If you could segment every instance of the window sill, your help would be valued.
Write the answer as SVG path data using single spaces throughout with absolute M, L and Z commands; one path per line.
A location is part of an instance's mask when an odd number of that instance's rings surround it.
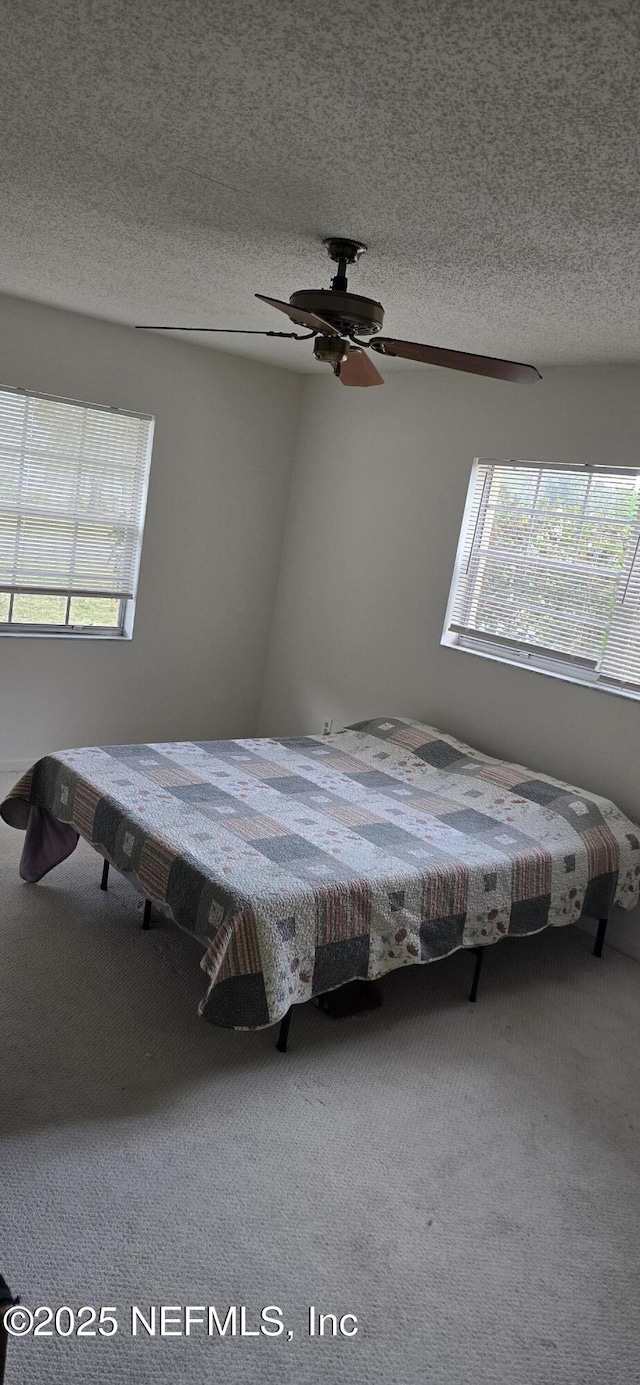
M 495 653 L 488 650 L 472 648 L 444 636 L 441 641 L 441 646 L 464 654 L 515 667 L 521 670 L 547 677 L 589 690 L 635 701 L 640 701 L 640 690 L 636 691 L 630 688 L 616 687 L 578 677 L 570 673 L 542 667 L 530 661 Z
M 106 634 L 95 634 L 80 632 L 52 631 L 39 630 L 35 631 L 0 629 L 0 638 L 5 637 L 12 639 L 45 639 L 100 642 L 104 641 L 126 643 L 131 642 L 132 634 L 122 633 Z

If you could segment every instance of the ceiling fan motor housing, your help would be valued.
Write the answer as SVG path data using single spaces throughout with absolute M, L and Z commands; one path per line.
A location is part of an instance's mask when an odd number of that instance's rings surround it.
M 343 292 L 330 289 L 311 289 L 294 292 L 289 299 L 291 306 L 320 317 L 344 335 L 355 334 L 371 335 L 379 331 L 383 325 L 384 311 L 380 303 L 365 297 L 348 292 Z

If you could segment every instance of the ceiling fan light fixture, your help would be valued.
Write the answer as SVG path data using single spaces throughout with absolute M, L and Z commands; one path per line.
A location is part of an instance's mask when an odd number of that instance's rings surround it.
M 330 364 L 334 367 L 346 361 L 349 353 L 349 343 L 338 336 L 327 336 L 319 335 L 314 342 L 313 353 L 316 360 Z

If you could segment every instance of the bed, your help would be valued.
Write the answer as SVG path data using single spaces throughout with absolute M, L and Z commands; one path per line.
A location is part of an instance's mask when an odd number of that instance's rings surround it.
M 117 870 L 203 944 L 202 967 L 208 978 L 199 1013 L 215 1025 L 256 1030 L 290 1017 L 291 1007 L 360 978 L 371 980 L 402 966 L 431 962 L 464 948 L 478 952 L 502 939 L 575 922 L 584 914 L 601 921 L 598 951 L 612 904 L 631 909 L 639 900 L 640 830 L 608 800 L 519 766 L 480 753 L 451 736 L 412 720 L 391 717 L 360 722 L 332 735 L 91 747 L 44 756 L 22 777 L 0 807 L 5 822 L 26 832 L 19 873 L 34 883 L 70 854 L 81 835 Z

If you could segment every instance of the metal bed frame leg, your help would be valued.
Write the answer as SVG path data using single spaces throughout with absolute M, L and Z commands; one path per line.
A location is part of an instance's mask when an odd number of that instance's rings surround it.
M 109 872 L 109 862 L 105 859 L 104 861 L 100 888 L 104 891 L 108 890 L 107 889 L 107 885 Z
M 151 926 L 151 919 L 152 901 L 146 897 L 143 916 L 142 929 L 148 930 Z
M 478 985 L 484 956 L 485 948 L 481 946 L 471 950 L 475 953 L 476 960 L 471 987 L 468 998 L 469 1002 L 476 1002 Z
M 3 1324 L 4 1315 L 7 1310 L 19 1302 L 19 1298 L 14 1298 L 8 1284 L 0 1272 L 0 1385 L 5 1376 L 6 1357 L 8 1338 L 8 1333 Z
M 287 1051 L 287 1043 L 292 1014 L 292 1008 L 291 1006 L 281 1021 L 276 1046 L 277 1050 L 283 1053 Z
M 608 917 L 599 920 L 597 934 L 593 951 L 593 955 L 599 958 L 602 958 L 602 953 L 604 940 L 608 922 Z

